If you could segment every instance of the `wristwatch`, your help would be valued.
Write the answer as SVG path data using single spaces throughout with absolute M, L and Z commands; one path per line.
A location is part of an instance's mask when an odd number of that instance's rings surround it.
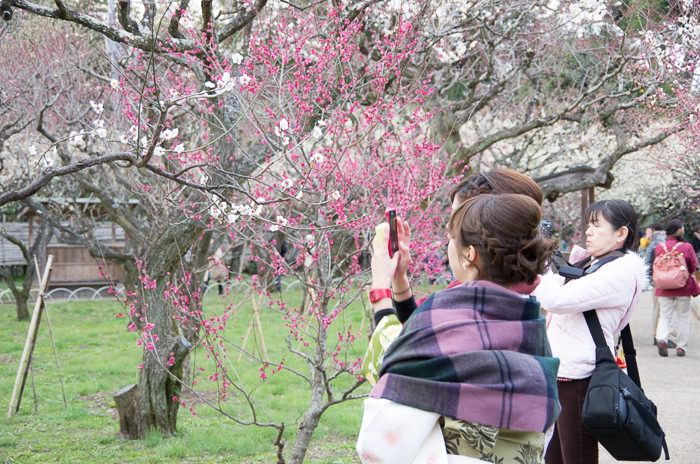
M 384 298 L 392 298 L 392 291 L 389 289 L 373 289 L 369 291 L 369 298 L 371 303 L 375 303 L 380 300 Z

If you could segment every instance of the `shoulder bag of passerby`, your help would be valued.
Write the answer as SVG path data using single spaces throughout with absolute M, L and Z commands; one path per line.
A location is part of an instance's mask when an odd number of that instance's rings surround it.
M 653 402 L 646 397 L 642 389 L 636 362 L 633 341 L 629 325 L 624 328 L 621 335 L 629 376 L 619 368 L 606 342 L 595 309 L 583 313 L 596 346 L 596 366 L 587 391 L 583 407 L 582 420 L 585 427 L 616 460 L 627 461 L 657 461 L 664 450 L 665 459 L 670 460 L 664 433 L 657 420 L 657 409 Z

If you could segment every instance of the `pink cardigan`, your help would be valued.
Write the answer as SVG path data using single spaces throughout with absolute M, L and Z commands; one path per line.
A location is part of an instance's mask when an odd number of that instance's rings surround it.
M 606 341 L 614 354 L 615 342 L 614 335 L 622 330 L 630 319 L 645 283 L 645 266 L 643 260 L 635 253 L 629 252 L 623 256 L 602 266 L 593 273 L 572 281 L 564 285 L 564 278 L 549 271 L 543 275 L 540 283 L 533 293 L 544 309 L 548 311 L 547 332 L 553 356 L 560 358 L 559 377 L 574 379 L 583 379 L 591 376 L 595 366 L 595 346 L 582 313 L 591 309 L 596 309 Z

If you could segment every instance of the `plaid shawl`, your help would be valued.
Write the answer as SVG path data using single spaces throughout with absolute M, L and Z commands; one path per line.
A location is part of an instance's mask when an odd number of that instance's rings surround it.
M 538 302 L 532 297 L 525 297 L 492 283 L 478 280 L 438 292 L 429 297 L 409 318 L 400 335 L 387 351 L 380 374 L 381 378 L 371 393 L 371 397 L 389 399 L 396 402 L 469 422 L 516 430 L 544 432 L 553 424 L 560 411 L 556 382 L 559 360 L 552 357 L 546 334 L 545 321 L 540 315 Z

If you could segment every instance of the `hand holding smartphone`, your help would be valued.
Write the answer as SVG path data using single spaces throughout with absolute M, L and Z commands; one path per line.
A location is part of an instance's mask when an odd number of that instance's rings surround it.
M 387 209 L 385 214 L 387 221 L 389 225 L 389 233 L 388 248 L 389 256 L 392 257 L 399 251 L 399 246 L 397 224 L 397 218 L 395 209 Z

